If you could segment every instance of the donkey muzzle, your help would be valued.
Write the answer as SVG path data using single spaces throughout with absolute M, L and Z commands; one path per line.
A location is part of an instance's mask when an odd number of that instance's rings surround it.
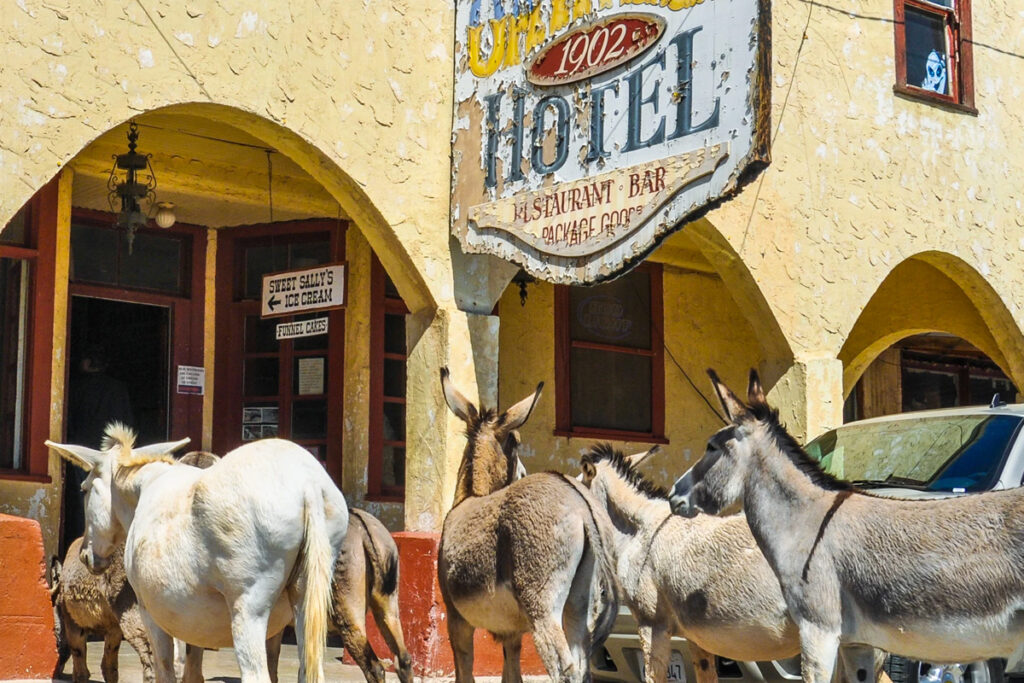
M 83 549 L 80 554 L 80 560 L 92 574 L 102 574 L 110 565 L 110 558 L 101 558 L 97 556 L 89 550 Z
M 671 509 L 674 514 L 689 518 L 695 517 L 699 511 L 693 500 L 693 484 L 691 471 L 688 471 L 676 481 L 671 491 L 669 498 Z

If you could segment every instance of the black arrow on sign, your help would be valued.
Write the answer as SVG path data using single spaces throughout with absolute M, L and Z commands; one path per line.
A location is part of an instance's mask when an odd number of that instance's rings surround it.
M 268 306 L 272 312 L 274 308 L 282 302 L 278 299 L 277 299 L 275 295 L 271 295 L 273 296 L 268 300 Z

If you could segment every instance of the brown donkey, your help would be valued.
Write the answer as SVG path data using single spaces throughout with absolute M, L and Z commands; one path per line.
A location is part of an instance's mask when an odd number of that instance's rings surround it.
M 607 514 L 580 483 L 562 474 L 551 472 L 534 474 L 515 481 L 519 427 L 527 420 L 541 392 L 541 384 L 533 394 L 502 413 L 492 410 L 479 411 L 452 385 L 446 368 L 441 370 L 442 387 L 449 409 L 466 423 L 468 440 L 458 474 L 453 507 L 444 521 L 438 564 L 439 583 L 448 615 L 448 631 L 455 658 L 457 683 L 473 681 L 473 635 L 476 628 L 488 630 L 504 648 L 503 683 L 521 681 L 520 662 L 521 635 L 532 631 L 536 647 L 551 678 L 561 682 L 589 681 L 589 658 L 592 648 L 604 640 L 618 611 L 617 586 L 609 551 L 612 534 Z
M 412 683 L 412 662 L 404 643 L 398 605 L 399 559 L 397 546 L 385 526 L 372 515 L 360 509 L 350 508 L 349 530 L 335 566 L 332 591 L 333 625 L 341 636 L 345 646 L 369 683 L 385 683 L 385 670 L 369 643 L 366 634 L 366 614 L 369 607 L 381 634 L 396 658 L 395 668 L 401 683 Z M 272 681 L 276 682 L 282 632 L 267 641 L 268 659 Z

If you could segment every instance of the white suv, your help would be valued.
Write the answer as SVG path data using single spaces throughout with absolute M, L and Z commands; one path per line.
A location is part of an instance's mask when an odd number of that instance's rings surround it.
M 974 407 L 914 412 L 853 422 L 825 433 L 808 444 L 805 450 L 833 475 L 880 495 L 904 498 L 933 498 L 1021 486 L 1024 481 L 1024 439 L 1021 434 L 1024 423 L 1024 405 L 1005 406 L 996 396 L 991 407 Z M 643 681 L 642 657 L 636 623 L 624 606 L 603 648 L 597 648 L 591 663 L 594 680 L 617 681 Z M 885 669 L 895 683 L 1003 683 L 1005 660 L 994 660 L 947 666 L 936 666 L 895 656 L 886 658 Z M 745 683 L 778 683 L 800 679 L 799 658 L 773 662 L 734 662 L 717 658 L 718 677 Z M 673 638 L 669 682 L 695 681 L 694 670 L 684 638 Z

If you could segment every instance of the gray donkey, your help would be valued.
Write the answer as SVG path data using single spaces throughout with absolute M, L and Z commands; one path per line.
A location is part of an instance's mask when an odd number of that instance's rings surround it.
M 673 511 L 691 517 L 699 510 L 715 514 L 741 502 L 755 539 L 779 578 L 786 603 L 799 629 L 804 678 L 811 683 L 829 682 L 840 644 L 848 680 L 866 681 L 872 670 L 872 647 L 934 663 L 950 663 L 1008 656 L 1011 671 L 1024 656 L 1024 488 L 934 500 L 896 500 L 869 495 L 823 472 L 778 421 L 778 413 L 768 405 L 757 372 L 751 372 L 746 406 L 709 370 L 714 387 L 732 424 L 712 435 L 703 458 L 675 482 L 671 497 Z
M 712 653 L 740 661 L 779 659 L 796 655 L 800 649 L 798 632 L 788 614 L 778 581 L 758 548 L 742 515 L 720 518 L 704 515 L 688 520 L 671 514 L 667 491 L 651 483 L 635 468 L 659 448 L 627 457 L 606 443 L 592 447 L 581 459 L 582 480 L 605 508 L 614 523 L 618 578 L 624 599 L 638 621 L 647 681 L 662 683 L 666 680 L 671 636 L 687 637 L 699 683 L 714 683 L 717 679 Z
M 476 628 L 486 629 L 502 643 L 504 651 L 503 683 L 515 683 L 521 680 L 519 657 L 523 633 L 532 632 L 536 647 L 551 678 L 561 682 L 589 681 L 589 658 L 592 648 L 604 640 L 617 613 L 617 587 L 608 545 L 611 541 L 610 519 L 582 484 L 558 472 L 537 473 L 515 481 L 519 428 L 527 419 L 540 395 L 541 384 L 533 394 L 502 413 L 492 410 L 480 411 L 453 386 L 446 367 L 440 371 L 442 386 L 449 409 L 467 424 L 467 443 L 458 473 L 454 503 L 444 522 L 438 561 L 438 577 L 448 616 L 448 631 L 455 658 L 457 683 L 473 681 L 473 635 Z

